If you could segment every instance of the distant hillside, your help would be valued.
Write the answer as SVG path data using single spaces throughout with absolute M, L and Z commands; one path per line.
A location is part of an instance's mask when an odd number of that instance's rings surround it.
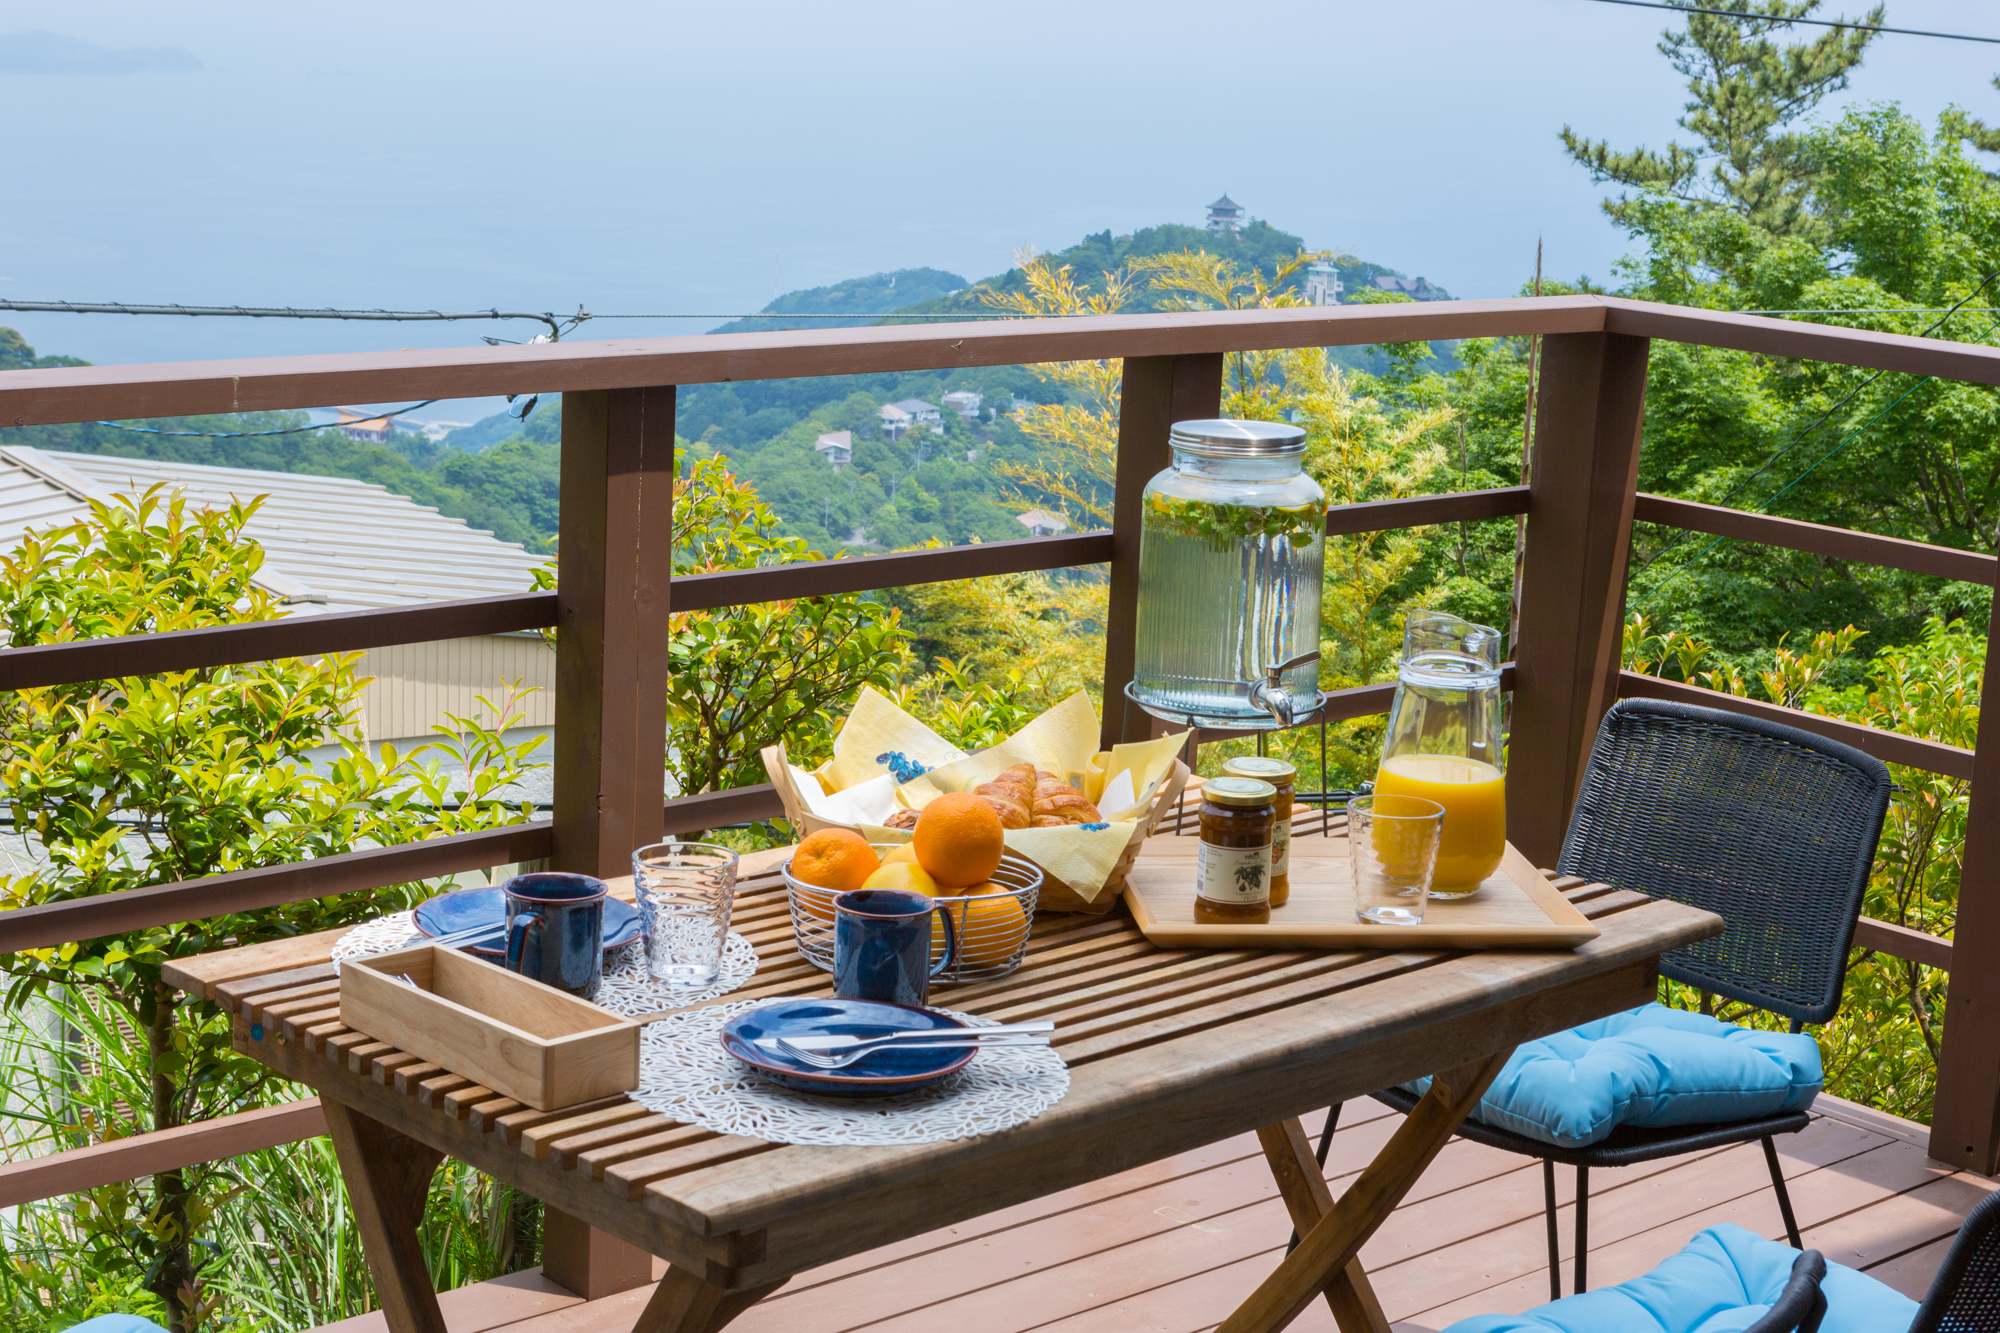
M 710 331 L 718 333 L 872 325 L 883 312 L 899 310 L 942 298 L 969 285 L 964 277 L 928 267 L 874 274 L 833 285 L 785 293 L 762 309 L 771 314 L 855 315 L 854 319 L 817 319 L 790 321 L 780 318 L 735 320 Z
M 1199 249 L 1272 278 L 1280 265 L 1309 248 L 1302 238 L 1276 228 L 1262 220 L 1253 220 L 1236 233 L 1213 233 L 1201 227 L 1167 224 L 1116 237 L 1110 230 L 1087 236 L 1073 247 L 1049 255 L 1054 264 L 1069 267 L 1079 282 L 1093 290 L 1101 289 L 1106 275 L 1132 259 Z M 973 284 L 958 293 L 899 308 L 897 314 L 939 313 L 992 310 L 983 300 L 983 291 L 1016 292 L 1025 290 L 1025 275 L 1016 267 Z M 1368 284 L 1377 276 L 1405 276 L 1385 266 L 1353 259 L 1336 261 L 1348 292 Z M 1168 296 L 1141 287 L 1127 309 L 1137 311 L 1156 310 Z M 1280 290 L 1300 290 L 1303 286 L 1303 273 L 1290 279 Z

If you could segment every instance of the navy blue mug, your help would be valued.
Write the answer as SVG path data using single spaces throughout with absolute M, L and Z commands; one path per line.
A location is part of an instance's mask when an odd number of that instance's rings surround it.
M 834 991 L 839 998 L 919 1005 L 927 1003 L 929 981 L 951 965 L 957 954 L 955 927 L 950 913 L 937 911 L 938 902 L 923 895 L 907 891 L 862 889 L 834 895 Z M 930 963 L 933 915 L 944 922 L 945 950 L 936 964 Z
M 508 969 L 588 1000 L 595 997 L 601 982 L 603 943 L 603 918 L 607 887 L 603 881 L 586 875 L 561 872 L 537 872 L 514 876 L 502 886 L 508 928 L 505 965 Z

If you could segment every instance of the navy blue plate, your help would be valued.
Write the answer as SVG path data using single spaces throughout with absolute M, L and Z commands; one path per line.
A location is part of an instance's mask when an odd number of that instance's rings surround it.
M 754 1044 L 758 1038 L 836 1035 L 878 1036 L 901 1030 L 935 1028 L 943 1032 L 963 1031 L 966 1024 L 931 1010 L 888 1003 L 833 998 L 783 1001 L 748 1010 L 731 1019 L 720 1033 L 724 1050 L 772 1082 L 789 1089 L 822 1095 L 860 1097 L 909 1092 L 936 1084 L 963 1068 L 977 1052 L 971 1048 L 934 1050 L 880 1049 L 839 1071 L 821 1071 L 783 1054 Z
M 427 901 L 414 910 L 414 924 L 423 935 L 433 938 L 490 923 L 498 925 L 505 917 L 504 894 L 498 886 L 453 890 Z M 628 943 L 640 934 L 641 920 L 635 908 L 619 899 L 608 896 L 605 901 L 604 928 L 604 947 L 608 949 Z M 478 956 L 497 959 L 505 955 L 504 938 L 496 934 L 491 944 L 482 944 L 468 950 Z

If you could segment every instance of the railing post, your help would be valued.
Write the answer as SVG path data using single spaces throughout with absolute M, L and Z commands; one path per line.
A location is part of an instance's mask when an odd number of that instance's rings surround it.
M 1606 333 L 1575 333 L 1544 336 L 1520 607 L 1507 788 L 1508 837 L 1538 866 L 1555 865 L 1586 758 L 1602 715 L 1615 700 L 1649 347 L 1648 339 Z
M 1148 718 L 1124 698 L 1123 690 L 1133 677 L 1143 488 L 1152 477 L 1170 464 L 1169 431 L 1175 421 L 1216 417 L 1220 410 L 1223 374 L 1223 353 L 1126 358 L 1122 370 L 1113 520 L 1113 548 L 1106 629 L 1102 743 L 1106 749 L 1119 742 L 1145 740 L 1150 734 Z
M 608 877 L 629 873 L 631 850 L 662 837 L 665 793 L 664 764 L 675 390 L 663 388 L 565 393 L 562 428 L 552 859 L 554 868 Z M 644 1285 L 652 1280 L 651 1255 L 550 1207 L 544 1214 L 544 1275 L 590 1300 Z
M 1988 1176 L 2000 1169 L 2000 968 L 1987 967 L 1977 960 L 2000 955 L 2000 706 L 1981 710 L 1977 727 L 1951 957 L 1955 964 L 1949 974 L 1928 1156 Z M 1983 704 L 2000 661 L 2000 592 L 1996 590 L 1980 696 Z

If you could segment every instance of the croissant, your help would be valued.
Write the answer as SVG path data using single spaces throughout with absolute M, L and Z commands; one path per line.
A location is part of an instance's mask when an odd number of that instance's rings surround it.
M 1097 808 L 1067 783 L 1046 772 L 1039 771 L 1031 810 L 1037 828 L 1100 822 L 1101 816 Z
M 919 810 L 911 809 L 902 809 L 889 816 L 884 822 L 883 827 L 897 829 L 914 829 L 920 814 Z
M 1025 828 L 1030 826 L 1030 808 L 1028 804 L 1013 797 L 1014 789 L 996 784 L 986 784 L 975 790 L 974 794 L 979 796 L 999 815 L 1003 828 Z

